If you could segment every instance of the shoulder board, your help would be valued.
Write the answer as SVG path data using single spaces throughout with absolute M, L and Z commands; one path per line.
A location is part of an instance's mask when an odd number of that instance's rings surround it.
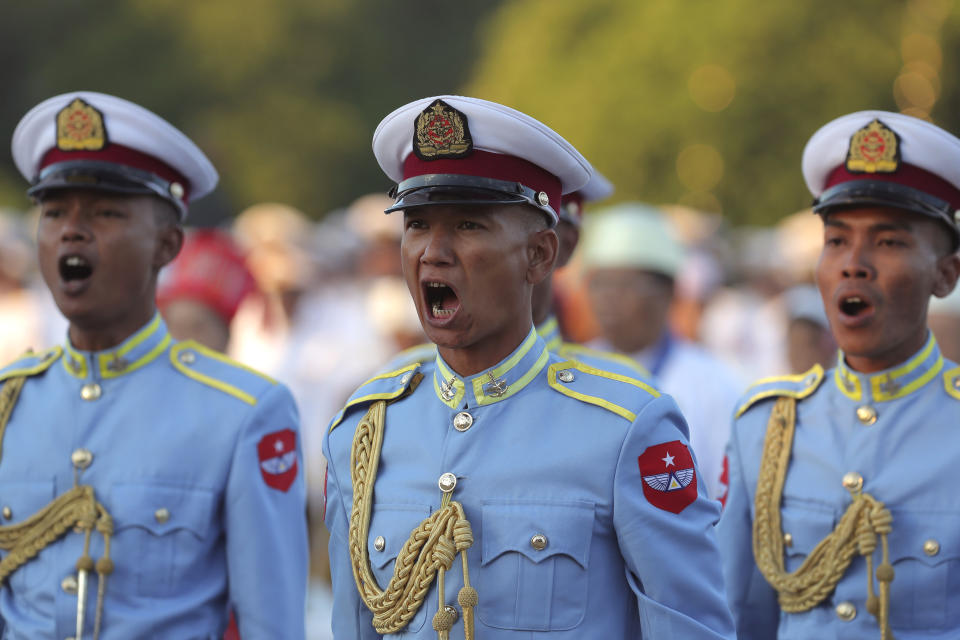
M 606 363 L 618 365 L 637 376 L 647 378 L 652 378 L 652 374 L 636 360 L 622 354 L 598 350 L 575 343 L 564 342 L 557 351 L 559 356 L 581 361 L 588 365 L 595 364 L 589 360 L 596 361 L 602 370 Z
M 425 362 L 434 360 L 437 355 L 436 345 L 428 342 L 412 346 L 394 355 L 383 368 L 382 371 L 388 372 L 392 372 L 412 364 Z
M 350 397 L 344 406 L 333 419 L 330 426 L 331 431 L 341 422 L 348 411 L 355 407 L 368 405 L 377 400 L 394 400 L 414 390 L 422 378 L 422 374 L 419 373 L 420 363 L 416 362 L 395 370 L 374 376 L 359 387 Z
M 734 417 L 738 418 L 756 403 L 767 398 L 780 397 L 792 397 L 799 400 L 808 397 L 818 388 L 824 379 L 824 369 L 818 364 L 802 374 L 764 378 L 757 381 L 749 387 L 738 403 L 738 408 Z
M 42 352 L 28 351 L 0 370 L 0 382 L 15 377 L 37 375 L 47 370 L 62 355 L 63 351 L 62 346 L 57 346 Z
M 547 369 L 547 379 L 549 386 L 559 393 L 586 403 L 604 408 L 631 422 L 636 419 L 637 403 L 638 395 L 647 399 L 657 398 L 662 394 L 647 383 L 635 378 L 592 367 L 576 360 L 552 363 Z M 637 394 L 637 389 L 643 390 L 645 394 Z
M 256 405 L 258 397 L 266 387 L 278 384 L 275 380 L 220 353 L 191 340 L 177 343 L 170 348 L 169 356 L 174 368 L 187 377 L 232 396 L 250 405 Z
M 954 398 L 960 400 L 960 366 L 947 370 L 943 374 L 943 379 L 945 391 Z

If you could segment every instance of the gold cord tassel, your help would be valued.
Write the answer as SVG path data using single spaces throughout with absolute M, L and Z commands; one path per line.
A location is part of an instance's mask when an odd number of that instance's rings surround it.
M 850 489 L 852 501 L 833 531 L 815 547 L 796 571 L 788 573 L 785 568 L 780 507 L 796 422 L 796 399 L 781 396 L 777 401 L 768 422 L 756 491 L 753 530 L 753 551 L 758 568 L 765 578 L 777 591 L 781 609 L 786 612 L 808 611 L 829 596 L 857 553 L 864 556 L 867 566 L 867 609 L 878 621 L 882 640 L 894 640 L 889 625 L 889 585 L 893 578 L 893 568 L 889 561 L 887 537 L 892 529 L 892 516 L 883 504 L 857 487 Z M 879 584 L 879 599 L 874 593 L 873 585 L 872 556 L 878 534 L 882 544 L 882 561 L 876 573 Z
M 373 614 L 373 626 L 379 634 L 395 633 L 406 626 L 422 605 L 435 578 L 438 582 L 438 609 L 433 619 L 433 626 L 440 640 L 447 640 L 455 620 L 455 613 L 447 608 L 445 602 L 445 572 L 450 570 L 457 553 L 461 553 L 464 567 L 464 586 L 460 595 L 470 606 L 464 608 L 464 627 L 466 640 L 474 640 L 473 611 L 477 600 L 476 591 L 470 586 L 465 552 L 473 543 L 472 531 L 461 504 L 451 499 L 451 493 L 442 493 L 441 506 L 412 531 L 397 557 L 392 578 L 385 589 L 380 589 L 371 569 L 367 544 L 373 501 L 373 493 L 383 441 L 386 401 L 376 401 L 358 424 L 351 451 L 351 475 L 353 498 L 348 535 L 348 543 L 352 569 L 359 594 L 364 603 Z

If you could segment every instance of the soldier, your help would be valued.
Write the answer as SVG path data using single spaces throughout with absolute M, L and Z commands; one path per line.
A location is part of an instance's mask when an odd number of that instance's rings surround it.
M 960 557 L 960 506 L 949 480 L 960 463 L 960 452 L 950 439 L 960 416 L 960 368 L 943 357 L 925 321 L 930 296 L 944 297 L 954 288 L 960 267 L 956 210 L 960 209 L 960 140 L 926 121 L 895 113 L 868 111 L 843 116 L 825 125 L 809 140 L 803 155 L 803 174 L 824 224 L 824 244 L 815 275 L 833 334 L 841 350 L 836 367 L 825 373 L 818 364 L 805 374 L 758 382 L 739 403 L 728 449 L 730 489 L 719 531 L 730 598 L 741 638 L 960 638 L 960 616 L 955 589 Z
M 563 638 L 661 637 L 732 638 L 733 628 L 726 605 L 713 531 L 719 505 L 706 498 L 682 430 L 684 421 L 673 400 L 641 381 L 567 361 L 549 353 L 532 324 L 531 292 L 552 270 L 558 249 L 556 203 L 588 181 L 592 168 L 565 140 L 537 121 L 508 107 L 473 98 L 443 96 L 415 101 L 388 115 L 375 130 L 373 148 L 380 166 L 397 184 L 394 211 L 404 212 L 403 273 L 426 333 L 439 347 L 436 358 L 375 377 L 359 388 L 332 422 L 323 447 L 328 460 L 326 521 L 330 534 L 335 638 L 370 639 L 400 633 L 419 638 L 514 638 L 549 632 Z
M 228 608 L 235 608 L 243 638 L 303 638 L 307 559 L 304 488 L 295 405 L 285 387 L 194 342 L 174 342 L 154 306 L 157 272 L 180 251 L 189 199 L 202 197 L 215 187 L 218 175 L 207 158 L 186 136 L 150 111 L 122 99 L 94 92 L 76 92 L 51 98 L 29 111 L 13 132 L 13 157 L 42 210 L 37 235 L 40 272 L 69 325 L 66 343 L 41 353 L 30 353 L 0 371 L 0 433 L 3 437 L 0 464 L 0 549 L 6 550 L 0 565 L 0 627 L 4 638 L 76 638 L 215 637 L 226 629 Z

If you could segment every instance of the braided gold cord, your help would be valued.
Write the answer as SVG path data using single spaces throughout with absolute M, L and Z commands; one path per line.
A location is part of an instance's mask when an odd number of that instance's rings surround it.
M 463 562 L 466 566 L 465 552 L 473 543 L 472 532 L 461 505 L 445 494 L 440 507 L 414 529 L 398 554 L 392 578 L 385 589 L 380 589 L 371 569 L 367 544 L 373 501 L 373 491 L 383 442 L 386 402 L 382 400 L 373 403 L 358 425 L 351 450 L 351 479 L 353 487 L 353 498 L 348 535 L 348 544 L 354 578 L 361 598 L 373 615 L 373 627 L 380 634 L 394 633 L 405 627 L 421 607 L 435 577 L 450 569 L 457 553 L 464 554 Z M 441 603 L 434 625 L 440 639 L 448 636 L 452 621 L 442 614 L 443 590 L 439 588 Z M 469 576 L 465 570 L 463 594 L 476 593 L 469 585 Z M 470 623 L 468 640 L 472 640 L 472 609 Z
M 889 584 L 893 578 L 893 568 L 889 561 L 887 538 L 892 529 L 892 516 L 882 503 L 858 489 L 851 491 L 853 500 L 832 532 L 819 542 L 795 572 L 788 573 L 785 568 L 780 510 L 783 489 L 792 448 L 796 419 L 796 402 L 795 398 L 781 397 L 776 402 L 768 423 L 757 483 L 753 529 L 753 551 L 758 568 L 767 581 L 777 590 L 781 610 L 788 612 L 801 612 L 811 609 L 829 596 L 857 553 L 865 557 L 867 564 L 868 597 L 867 610 L 878 619 L 882 640 L 894 640 L 889 625 Z M 878 534 L 882 543 L 882 563 L 877 569 L 880 597 L 873 595 L 872 554 L 876 548 Z
M 8 379 L 0 390 L 0 459 L 2 459 L 2 446 L 5 429 L 14 408 L 17 400 L 26 380 L 26 376 L 19 376 Z

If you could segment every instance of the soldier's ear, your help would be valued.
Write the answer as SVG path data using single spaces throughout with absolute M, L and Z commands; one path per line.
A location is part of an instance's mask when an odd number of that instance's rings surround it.
M 937 259 L 936 274 L 933 290 L 933 295 L 943 298 L 952 292 L 957 283 L 958 277 L 960 277 L 960 256 L 955 253 L 949 253 Z
M 527 249 L 528 255 L 527 282 L 532 285 L 537 285 L 548 277 L 553 270 L 558 256 L 559 243 L 557 233 L 552 229 L 548 228 L 529 233 Z
M 184 233 L 182 228 L 179 224 L 160 226 L 157 230 L 157 242 L 154 260 L 154 267 L 157 271 L 174 260 L 181 250 L 184 242 Z

